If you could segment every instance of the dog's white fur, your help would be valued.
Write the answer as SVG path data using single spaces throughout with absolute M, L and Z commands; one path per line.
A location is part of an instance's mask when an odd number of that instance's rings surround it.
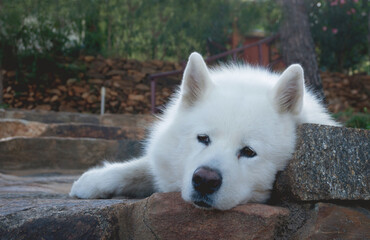
M 155 191 L 164 192 L 181 191 L 184 201 L 196 202 L 192 180 L 193 173 L 198 167 L 205 166 L 219 171 L 223 177 L 220 189 L 203 200 L 213 208 L 224 210 L 246 202 L 262 202 L 268 199 L 276 173 L 284 168 L 295 150 L 296 126 L 302 123 L 313 123 L 331 125 L 338 125 L 329 115 L 313 94 L 305 90 L 303 70 L 299 64 L 290 65 L 281 75 L 270 72 L 264 69 L 241 65 L 226 65 L 212 70 L 208 69 L 202 57 L 197 53 L 192 53 L 189 58 L 180 89 L 167 108 L 160 120 L 154 126 L 146 146 L 145 157 L 122 163 L 106 163 L 104 167 L 91 169 L 85 173 L 73 184 L 70 195 L 79 198 L 105 198 L 116 195 L 146 196 Z M 254 157 L 239 157 L 238 152 L 245 146 L 249 146 L 258 154 Z M 198 134 L 207 134 L 212 142 L 207 146 L 197 140 Z

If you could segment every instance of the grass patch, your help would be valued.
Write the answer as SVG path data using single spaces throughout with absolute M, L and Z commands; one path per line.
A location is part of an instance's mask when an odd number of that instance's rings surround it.
M 370 129 L 370 114 L 367 109 L 366 107 L 363 112 L 355 112 L 351 109 L 346 110 L 346 111 L 333 114 L 333 117 L 337 120 L 343 123 L 347 127 L 355 128 Z
M 0 105 L 0 109 L 5 109 L 9 108 L 9 105 L 4 103 L 1 103 Z

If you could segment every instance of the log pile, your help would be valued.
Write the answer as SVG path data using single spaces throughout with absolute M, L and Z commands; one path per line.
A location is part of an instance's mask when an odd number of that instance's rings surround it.
M 135 60 L 121 59 L 104 59 L 103 57 L 85 56 L 80 59 L 86 66 L 86 71 L 78 73 L 75 78 L 63 79 L 57 76 L 48 89 L 40 89 L 37 84 L 27 84 L 27 91 L 17 92 L 16 71 L 3 71 L 3 76 L 5 76 L 4 101 L 10 108 L 37 109 L 43 110 L 100 113 L 101 91 L 102 86 L 106 87 L 105 106 L 105 113 L 150 113 L 150 82 L 148 78 L 150 74 L 167 71 L 179 70 L 183 67 L 179 64 L 156 60 L 141 62 Z M 181 76 L 174 76 L 158 81 L 156 92 L 156 104 L 159 105 L 165 103 L 172 92 L 174 87 L 180 83 Z
M 349 76 L 345 74 L 339 73 L 331 73 L 325 72 L 320 74 L 323 82 L 324 91 L 330 112 L 335 113 L 351 109 L 355 112 L 364 112 L 366 108 L 369 112 L 370 104 L 370 76 L 366 75 L 356 74 L 358 75 Z
M 47 88 L 41 88 L 36 84 L 28 84 L 26 88 L 20 91 L 17 87 L 16 72 L 3 70 L 4 82 L 4 103 L 11 108 L 34 109 L 73 112 L 100 113 L 101 87 L 106 87 L 106 99 L 105 108 L 107 113 L 150 113 L 150 82 L 148 78 L 150 74 L 182 69 L 181 64 L 155 60 L 143 62 L 126 59 L 106 59 L 102 57 L 84 56 L 79 59 L 86 67 L 85 71 L 78 72 L 74 78 L 65 78 L 58 76 L 54 78 L 51 85 Z M 365 107 L 369 109 L 370 83 L 370 76 L 364 75 L 349 76 L 339 73 L 325 73 L 321 74 L 327 102 L 330 111 L 334 113 L 351 109 L 356 112 L 363 112 Z M 175 87 L 180 83 L 181 75 L 158 79 L 156 93 L 156 105 L 159 106 L 167 102 Z

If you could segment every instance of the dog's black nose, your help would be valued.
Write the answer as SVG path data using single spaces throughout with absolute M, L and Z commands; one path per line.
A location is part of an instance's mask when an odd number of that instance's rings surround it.
M 212 169 L 208 167 L 199 167 L 194 171 L 192 179 L 192 182 L 194 189 L 202 195 L 211 194 L 217 191 L 220 187 L 222 183 L 222 177 L 219 171 L 215 169 Z

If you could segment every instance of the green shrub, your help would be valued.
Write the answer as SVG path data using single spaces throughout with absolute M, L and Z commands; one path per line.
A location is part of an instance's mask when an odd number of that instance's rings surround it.
M 366 70 L 359 67 L 364 66 L 364 62 L 369 61 L 369 48 L 367 36 L 368 32 L 368 22 L 369 6 L 368 1 L 350 0 L 316 0 L 311 2 L 310 18 L 312 35 L 316 45 L 319 59 L 319 66 L 324 69 L 340 72 L 347 72 L 355 70 Z
M 370 129 L 370 114 L 366 108 L 365 108 L 363 113 L 356 113 L 351 109 L 348 110 L 344 112 L 340 112 L 333 115 L 338 121 L 343 122 L 346 127 L 357 128 Z
M 206 42 L 210 40 L 227 47 L 235 21 L 242 35 L 256 28 L 261 29 L 276 30 L 280 14 L 273 0 L 254 1 L 234 0 L 198 0 L 194 1 L 182 0 L 150 0 L 146 1 L 138 0 L 60 0 L 56 1 L 36 0 L 3 0 L 0 4 L 0 66 L 8 70 L 17 70 L 17 80 L 22 83 L 32 82 L 44 84 L 48 84 L 60 73 L 67 73 L 73 70 L 70 65 L 66 72 L 63 56 L 94 55 L 117 56 L 142 60 L 148 59 L 179 60 L 186 59 L 190 52 L 195 51 L 214 54 L 220 52 L 220 49 L 209 47 Z
M 73 24 L 69 26 L 67 19 L 61 15 L 55 13 L 58 6 L 51 4 L 49 6 L 48 1 L 38 1 L 37 4 L 33 1 L 4 0 L 0 9 L 0 67 L 10 70 L 17 70 L 16 79 L 20 84 L 20 88 L 30 82 L 36 83 L 41 85 L 47 85 L 54 80 L 57 75 L 61 73 L 65 74 L 65 69 L 60 67 L 59 62 L 63 61 L 63 57 L 68 56 L 77 56 L 79 52 L 79 43 L 76 31 L 73 27 Z

